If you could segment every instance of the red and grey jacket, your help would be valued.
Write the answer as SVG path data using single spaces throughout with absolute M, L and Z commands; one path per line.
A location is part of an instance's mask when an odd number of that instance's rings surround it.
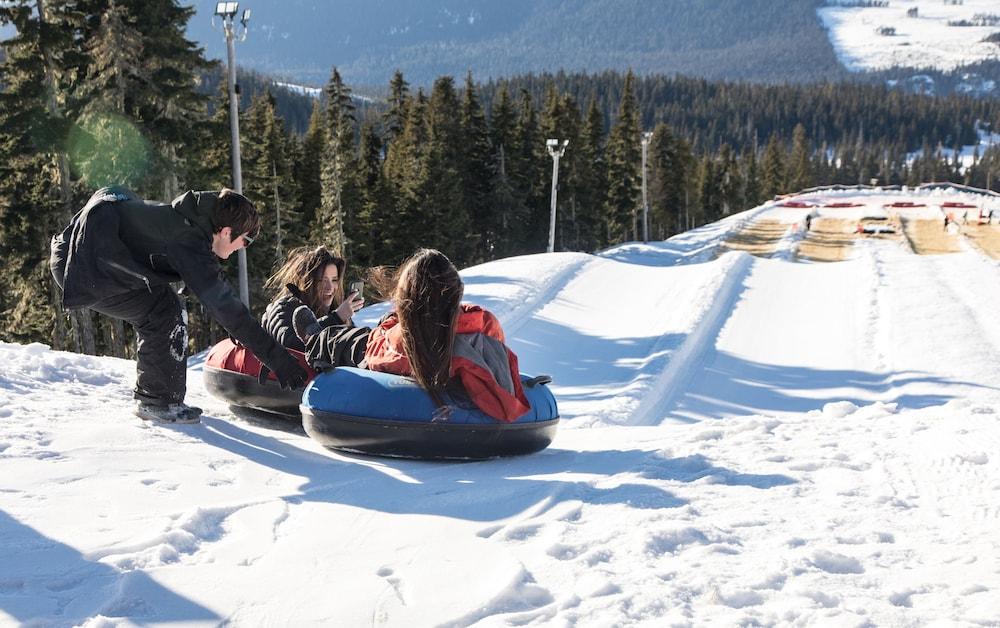
M 504 335 L 499 322 L 494 315 L 476 305 L 462 304 L 456 327 L 456 334 L 449 376 L 458 379 L 471 399 L 480 410 L 499 421 L 512 422 L 527 412 L 530 408 L 520 380 L 517 356 L 504 344 Z M 365 357 L 368 369 L 407 376 L 412 374 L 411 366 L 403 348 L 402 335 L 396 314 L 391 312 L 372 331 L 368 340 Z

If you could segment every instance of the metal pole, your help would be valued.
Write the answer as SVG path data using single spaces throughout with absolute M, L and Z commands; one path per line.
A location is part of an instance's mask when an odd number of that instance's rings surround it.
M 239 131 L 239 108 L 238 95 L 236 87 L 236 75 L 234 29 L 232 17 L 223 18 L 223 26 L 227 42 L 228 60 L 228 80 L 230 107 L 231 135 L 231 153 L 233 188 L 237 193 L 243 194 L 242 181 Z M 239 287 L 241 301 L 249 308 L 249 294 L 246 249 L 241 247 L 237 252 L 238 257 Z
M 652 134 L 649 132 L 642 133 L 642 191 L 643 213 L 643 241 L 648 243 L 648 212 L 647 187 L 646 180 L 647 148 Z
M 553 170 L 551 192 L 550 217 L 550 226 L 547 252 L 550 253 L 554 252 L 554 241 L 556 221 L 557 190 L 558 188 L 558 166 L 561 153 L 557 151 L 551 153 L 553 160 Z

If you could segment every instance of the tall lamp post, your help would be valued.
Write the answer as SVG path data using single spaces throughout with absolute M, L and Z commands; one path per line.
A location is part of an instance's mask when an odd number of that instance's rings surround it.
M 556 212 L 558 181 L 558 168 L 559 160 L 563 155 L 570 140 L 547 139 L 546 144 L 549 155 L 553 158 L 553 169 L 551 193 L 550 222 L 549 238 L 548 243 L 547 252 L 550 253 L 554 252 L 554 243 L 556 220 Z
M 228 62 L 228 82 L 231 130 L 231 158 L 233 189 L 238 193 L 243 194 L 242 181 L 239 130 L 239 90 L 236 81 L 235 42 L 235 21 L 240 2 L 217 2 L 215 14 L 221 18 L 227 44 Z M 245 248 L 238 249 L 239 290 L 242 302 L 249 308 L 249 295 L 247 265 L 247 260 Z M 243 29 L 239 39 L 243 41 L 246 37 L 251 10 L 245 9 L 240 20 Z
M 652 132 L 642 132 L 642 191 L 643 213 L 643 241 L 648 243 L 648 208 L 646 175 L 647 169 L 647 149 L 652 136 Z

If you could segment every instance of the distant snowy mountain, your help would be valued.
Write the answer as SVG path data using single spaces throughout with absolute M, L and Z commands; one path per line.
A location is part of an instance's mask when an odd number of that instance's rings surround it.
M 253 10 L 247 39 L 236 46 L 239 64 L 300 83 L 323 84 L 335 65 L 350 85 L 385 85 L 398 68 L 411 83 L 427 85 L 443 73 L 461 77 L 471 70 L 476 79 L 558 70 L 598 72 L 631 68 L 640 73 L 687 74 L 716 79 L 740 79 L 777 82 L 839 77 L 844 73 L 817 17 L 818 0 L 673 0 L 664 3 L 641 0 L 510 0 L 500 3 L 483 0 L 339 0 L 331 3 L 312 0 L 248 0 L 239 6 Z M 189 25 L 189 36 L 204 45 L 210 57 L 226 58 L 222 32 L 211 27 L 215 0 L 196 0 L 197 14 Z
M 1000 45 L 985 40 L 1000 30 L 1000 3 L 996 0 L 900 0 L 882 1 L 830 0 L 818 12 L 840 61 L 851 71 L 877 70 L 895 67 L 930 68 L 950 70 L 981 61 L 1000 58 Z

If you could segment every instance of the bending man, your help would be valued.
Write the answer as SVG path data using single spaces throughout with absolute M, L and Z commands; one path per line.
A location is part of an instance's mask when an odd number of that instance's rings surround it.
M 115 187 L 98 190 L 65 230 L 52 239 L 50 265 L 54 278 L 63 291 L 63 305 L 68 309 L 85 307 L 132 324 L 137 334 L 137 378 L 134 395 L 138 401 L 136 415 L 144 419 L 170 423 L 198 423 L 201 409 L 186 405 L 187 317 L 183 302 L 170 284 L 182 281 L 197 296 L 211 316 L 273 371 L 283 388 L 299 388 L 308 377 L 298 363 L 262 329 L 222 276 L 219 261 L 251 243 L 260 230 L 260 219 L 250 200 L 231 190 L 185 193 L 169 204 L 139 200 L 126 188 Z

